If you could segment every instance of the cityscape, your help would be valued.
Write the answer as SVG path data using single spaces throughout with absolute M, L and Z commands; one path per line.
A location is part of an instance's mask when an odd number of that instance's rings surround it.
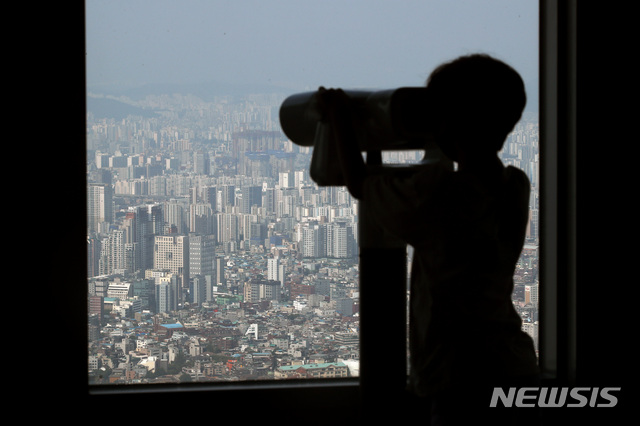
M 277 113 L 285 94 L 219 95 L 207 99 L 191 94 L 153 94 L 134 99 L 89 93 L 87 120 L 87 164 L 88 376 L 90 384 L 139 384 L 358 377 L 359 371 L 359 316 L 358 203 L 344 187 L 320 187 L 309 176 L 312 148 L 296 146 L 281 131 Z M 531 180 L 530 218 L 526 242 L 514 276 L 513 304 L 523 320 L 523 328 L 537 343 L 538 317 L 538 115 L 527 112 L 508 138 L 500 155 L 503 162 L 523 169 Z M 412 164 L 421 160 L 420 151 L 385 152 L 385 163 Z M 407 267 L 411 260 L 411 248 L 407 249 Z

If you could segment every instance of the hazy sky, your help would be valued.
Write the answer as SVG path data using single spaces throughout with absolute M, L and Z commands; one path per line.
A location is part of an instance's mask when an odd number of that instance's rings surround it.
M 86 0 L 87 65 L 87 85 L 92 88 L 103 86 L 136 86 L 151 83 L 199 83 L 211 81 L 234 83 L 278 84 L 295 90 L 320 86 L 388 88 L 405 85 L 422 85 L 431 70 L 440 63 L 463 54 L 480 51 L 491 54 L 508 62 L 522 74 L 526 82 L 537 80 L 537 35 L 538 1 L 532 0 L 200 0 Z

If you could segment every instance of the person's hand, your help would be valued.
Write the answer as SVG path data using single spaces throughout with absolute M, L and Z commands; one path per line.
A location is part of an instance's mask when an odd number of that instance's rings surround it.
M 363 182 L 366 175 L 366 168 L 359 148 L 354 126 L 352 110 L 353 106 L 352 101 L 342 89 L 327 89 L 320 87 L 317 94 L 317 99 L 323 122 L 330 127 L 333 136 L 332 140 L 334 144 L 338 159 L 348 190 L 355 198 L 361 199 L 363 191 Z
M 326 88 L 321 86 L 318 91 L 316 96 L 319 110 L 323 121 L 334 121 L 337 119 L 347 118 L 351 108 L 351 103 L 350 99 L 345 92 L 341 89 Z

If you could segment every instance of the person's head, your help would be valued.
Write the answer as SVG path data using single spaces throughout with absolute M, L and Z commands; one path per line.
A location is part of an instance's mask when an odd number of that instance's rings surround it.
M 429 120 L 436 141 L 444 153 L 454 161 L 458 161 L 462 150 L 466 156 L 496 154 L 500 150 L 507 136 L 521 117 L 526 101 L 524 84 L 519 74 L 511 67 L 503 62 L 482 53 L 461 57 L 441 65 L 432 72 L 427 81 L 427 90 L 430 107 Z

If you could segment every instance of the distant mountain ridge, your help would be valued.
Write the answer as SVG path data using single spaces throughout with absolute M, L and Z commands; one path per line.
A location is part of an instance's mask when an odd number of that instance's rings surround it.
M 87 111 L 93 114 L 95 118 L 111 118 L 117 120 L 123 119 L 130 115 L 135 115 L 149 118 L 157 116 L 155 111 L 138 107 L 110 98 L 87 96 Z
M 233 84 L 217 82 L 209 82 L 205 83 L 169 84 L 149 84 L 128 88 L 89 88 L 89 92 L 102 93 L 106 96 L 118 97 L 122 96 L 135 101 L 141 100 L 150 95 L 177 94 L 190 94 L 198 97 L 206 102 L 210 102 L 219 96 L 240 96 L 252 94 L 273 94 L 277 93 L 288 95 L 306 90 L 301 88 L 295 89 L 269 84 Z M 156 117 L 155 111 L 134 106 L 109 97 L 101 97 L 87 96 L 87 110 L 97 118 L 105 118 L 122 119 L 130 115 L 138 115 L 144 117 Z M 526 84 L 528 95 L 528 100 L 525 110 L 526 112 L 538 112 L 538 101 L 537 97 L 538 87 L 537 80 Z

